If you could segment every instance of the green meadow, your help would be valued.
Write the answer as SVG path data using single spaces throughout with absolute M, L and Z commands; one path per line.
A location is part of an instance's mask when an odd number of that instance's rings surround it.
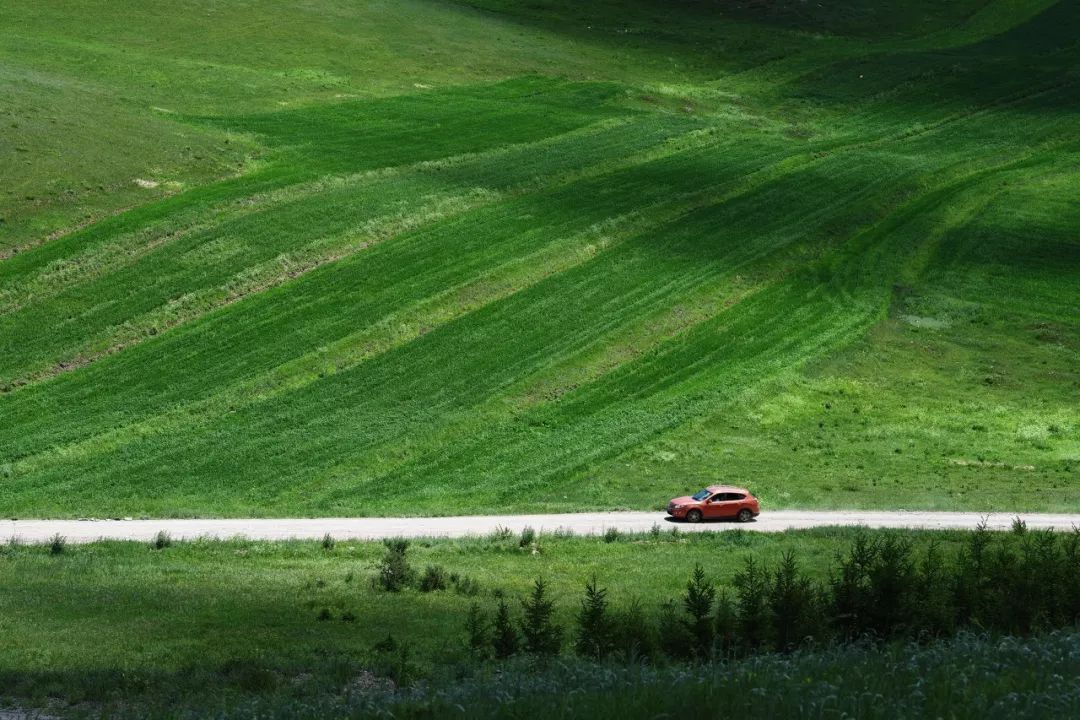
M 715 481 L 749 485 L 768 507 L 1077 510 L 1080 494 L 1080 7 L 1064 0 L 757 2 L 328 0 L 245 2 L 15 2 L 0 7 L 0 511 L 6 516 L 195 516 L 429 514 L 659 508 L 670 496 Z
M 656 717 L 667 705 L 691 698 L 688 717 L 715 717 L 717 705 L 778 717 L 854 716 L 892 718 L 936 715 L 961 718 L 1070 716 L 1080 700 L 1076 693 L 1077 635 L 1077 536 L 1026 532 L 1000 533 L 885 531 L 829 528 L 774 534 L 749 532 L 687 533 L 658 528 L 649 534 L 596 537 L 502 533 L 474 539 L 415 539 L 406 552 L 416 579 L 394 592 L 380 586 L 387 549 L 379 542 L 170 541 L 165 535 L 150 543 L 0 545 L 0 631 L 4 653 L 0 673 L 0 710 L 35 708 L 49 717 L 616 717 Z M 866 579 L 872 592 L 887 592 L 893 577 L 909 577 L 901 622 L 945 622 L 918 643 L 904 624 L 874 639 L 847 642 L 823 624 L 808 628 L 817 638 L 781 652 L 734 654 L 716 647 L 707 661 L 687 662 L 671 655 L 670 639 L 686 620 L 684 596 L 696 565 L 718 601 L 736 602 L 744 619 L 747 562 L 766 572 L 768 608 L 786 608 L 779 566 L 790 552 L 815 599 L 841 581 L 840 560 L 860 563 L 866 548 L 883 548 Z M 505 602 L 513 627 L 526 626 L 524 602 L 538 577 L 544 580 L 561 640 L 558 653 L 546 657 L 524 652 L 503 660 L 469 643 L 468 613 L 479 612 L 489 639 L 497 606 Z M 616 630 L 616 650 L 598 663 L 582 655 L 577 645 L 585 586 L 592 579 L 606 594 L 606 617 Z M 981 615 L 952 617 L 969 581 L 995 584 L 971 606 Z M 974 556 L 987 578 L 949 569 Z M 433 567 L 441 568 L 442 585 L 424 584 Z M 1067 616 L 1041 614 L 1054 605 L 1072 608 Z M 910 548 L 897 565 L 886 548 Z M 705 614 L 719 626 L 723 615 L 713 604 Z M 1016 579 L 1014 584 L 989 580 L 1004 573 Z M 998 634 L 1016 623 L 1017 638 Z

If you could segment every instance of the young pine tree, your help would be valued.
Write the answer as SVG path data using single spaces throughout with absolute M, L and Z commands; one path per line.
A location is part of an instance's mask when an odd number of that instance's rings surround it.
M 775 650 L 786 652 L 794 649 L 817 632 L 824 619 L 823 614 L 819 612 L 818 595 L 809 579 L 803 576 L 796 562 L 794 551 L 788 550 L 784 554 L 780 564 L 774 573 L 773 580 L 768 590 L 768 599 Z
M 621 659 L 629 663 L 635 663 L 641 660 L 654 660 L 658 656 L 659 644 L 655 626 L 650 622 L 640 601 L 635 598 L 624 610 L 616 614 L 613 624 L 614 646 Z
M 479 604 L 474 602 L 470 606 L 466 621 L 467 642 L 469 650 L 475 657 L 482 658 L 487 656 L 491 643 L 489 635 L 489 624 Z
M 673 598 L 661 603 L 659 619 L 659 647 L 667 657 L 677 660 L 687 660 L 693 657 L 694 643 L 680 614 L 677 602 Z
M 614 648 L 614 635 L 612 621 L 608 612 L 607 591 L 598 587 L 595 576 L 587 582 L 581 609 L 578 615 L 578 635 L 575 648 L 579 655 L 596 659 L 604 659 Z
M 494 622 L 491 639 L 492 647 L 495 657 L 499 659 L 505 659 L 514 655 L 518 650 L 520 642 L 518 634 L 511 621 L 506 600 L 501 598 Z
M 739 646 L 743 652 L 754 652 L 763 648 L 769 641 L 771 634 L 769 613 L 767 603 L 767 590 L 768 580 L 766 572 L 756 564 L 753 558 L 749 556 L 742 571 L 736 574 L 733 581 L 736 589 L 736 604 L 738 619 L 736 626 Z
M 732 655 L 736 647 L 736 635 L 738 618 L 734 603 L 726 591 L 721 591 L 717 596 L 715 619 L 715 637 L 714 646 L 716 655 L 726 658 Z
M 684 621 L 691 640 L 694 655 L 700 659 L 709 658 L 713 645 L 713 607 L 716 595 L 716 588 L 707 580 L 703 568 L 697 564 L 687 585 L 687 590 L 683 597 L 683 607 L 689 617 Z
M 546 656 L 557 655 L 561 647 L 562 629 L 553 622 L 553 603 L 547 597 L 547 587 L 542 578 L 538 578 L 530 595 L 523 603 L 524 615 L 522 625 L 522 633 L 525 651 L 531 654 Z

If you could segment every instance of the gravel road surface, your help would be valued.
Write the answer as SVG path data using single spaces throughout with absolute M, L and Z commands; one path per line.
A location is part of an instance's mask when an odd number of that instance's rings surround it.
M 878 511 L 809 511 L 788 510 L 765 512 L 752 523 L 711 522 L 695 525 L 671 522 L 662 512 L 610 512 L 533 515 L 426 517 L 404 518 L 212 519 L 0 520 L 0 539 L 14 538 L 31 543 L 43 542 L 58 534 L 75 543 L 91 542 L 100 539 L 123 540 L 148 540 L 163 529 L 175 539 L 243 537 L 262 540 L 304 539 L 321 538 L 328 533 L 336 539 L 377 539 L 391 537 L 458 537 L 489 534 L 500 526 L 518 532 L 527 525 L 543 533 L 563 529 L 580 535 L 601 534 L 611 527 L 623 532 L 646 532 L 656 523 L 663 529 L 677 527 L 682 531 L 724 531 L 736 529 L 769 532 L 824 526 L 854 526 L 935 529 L 972 529 L 983 519 L 995 530 L 1009 530 L 1016 515 L 1003 513 L 986 515 L 966 512 Z M 1030 529 L 1051 528 L 1064 531 L 1080 526 L 1080 514 L 1029 514 L 1020 515 Z

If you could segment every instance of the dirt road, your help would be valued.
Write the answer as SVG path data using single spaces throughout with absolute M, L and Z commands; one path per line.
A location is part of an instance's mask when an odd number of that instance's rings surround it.
M 501 526 L 516 532 L 527 526 L 542 532 L 553 532 L 560 529 L 581 535 L 602 533 L 611 527 L 623 532 L 646 532 L 656 523 L 663 531 L 676 526 L 681 531 L 724 531 L 736 529 L 769 532 L 824 526 L 854 526 L 935 529 L 972 529 L 984 518 L 992 529 L 1003 530 L 1010 528 L 1015 515 L 959 512 L 877 511 L 790 511 L 764 512 L 756 521 L 746 524 L 715 522 L 696 525 L 670 522 L 661 512 L 608 512 L 538 515 L 470 516 L 411 518 L 217 519 L 59 520 L 5 520 L 0 523 L 0 541 L 14 537 L 25 542 L 43 542 L 58 534 L 75 544 L 102 539 L 127 540 L 147 540 L 163 529 L 175 539 L 242 537 L 267 540 L 321 538 L 328 533 L 336 539 L 375 539 L 391 537 L 456 537 L 488 534 Z M 1080 514 L 1021 514 L 1030 529 L 1051 528 L 1067 531 L 1080 526 Z

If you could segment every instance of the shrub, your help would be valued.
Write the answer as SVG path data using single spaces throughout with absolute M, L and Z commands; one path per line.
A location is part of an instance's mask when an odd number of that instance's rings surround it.
M 513 536 L 513 532 L 510 528 L 500 525 L 495 527 L 490 536 L 491 540 L 497 542 L 507 540 Z
M 492 648 L 496 658 L 503 659 L 513 656 L 517 652 L 520 641 L 518 634 L 510 618 L 508 606 L 504 598 L 500 598 L 499 604 L 493 626 L 492 640 Z
M 604 542 L 610 543 L 616 542 L 619 538 L 619 532 L 617 528 L 613 527 L 609 527 L 604 534 Z
M 335 540 L 330 533 L 326 533 L 323 537 L 321 542 L 321 546 L 323 550 L 327 551 L 331 551 L 335 548 L 336 544 Z
M 377 587 L 389 592 L 399 592 L 412 582 L 413 572 L 408 563 L 406 556 L 407 549 L 409 544 L 407 540 L 398 538 L 384 541 L 387 551 L 379 566 L 379 570 L 376 580 Z
M 332 619 L 332 615 L 331 611 L 327 607 L 323 607 L 318 614 L 316 618 L 319 621 L 328 621 Z
M 536 531 L 531 527 L 527 526 L 522 529 L 519 541 L 519 548 L 528 548 L 536 541 Z
M 50 540 L 48 544 L 49 554 L 55 556 L 65 553 L 67 542 L 65 537 L 57 533 Z
M 413 664 L 409 662 L 410 653 L 407 643 L 398 643 L 392 635 L 388 634 L 387 638 L 373 646 L 376 656 L 376 666 L 377 674 L 388 677 L 399 687 L 408 683 L 415 674 Z
M 427 566 L 424 574 L 421 578 L 419 585 L 419 591 L 424 592 L 441 591 L 446 589 L 447 585 L 447 578 L 446 571 L 440 566 L 432 566 Z
M 562 629 L 553 622 L 554 608 L 553 603 L 547 598 L 547 587 L 542 578 L 538 578 L 529 596 L 523 603 L 522 635 L 524 640 L 523 646 L 525 651 L 531 654 L 548 656 L 557 654 L 561 648 Z
M 161 550 L 171 546 L 172 542 L 170 534 L 163 530 L 157 533 L 151 542 L 151 548 L 155 550 Z
M 468 597 L 474 597 L 480 594 L 481 588 L 479 583 L 474 579 L 468 576 L 461 576 L 453 572 L 450 576 L 450 582 L 457 594 Z
M 607 657 L 614 648 L 614 633 L 608 611 L 607 590 L 598 587 L 595 576 L 586 583 L 585 594 L 577 620 L 578 628 L 578 635 L 575 648 L 579 655 L 600 659 Z

